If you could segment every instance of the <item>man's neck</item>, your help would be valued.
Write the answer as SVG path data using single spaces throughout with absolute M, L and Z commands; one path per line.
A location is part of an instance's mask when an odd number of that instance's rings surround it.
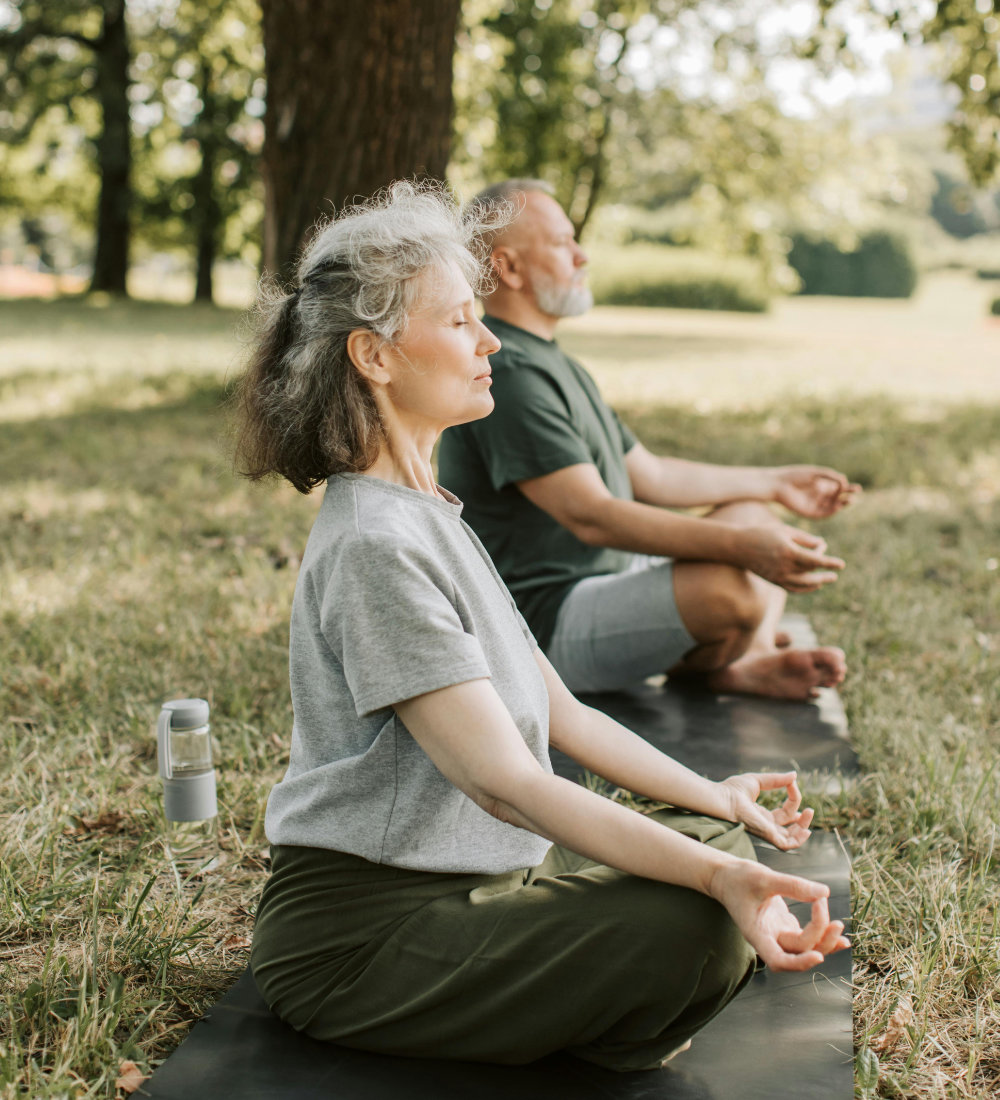
M 494 294 L 484 301 L 484 308 L 488 315 L 508 324 L 522 329 L 546 341 L 553 340 L 559 319 L 540 312 L 530 303 L 518 298 L 504 298 Z

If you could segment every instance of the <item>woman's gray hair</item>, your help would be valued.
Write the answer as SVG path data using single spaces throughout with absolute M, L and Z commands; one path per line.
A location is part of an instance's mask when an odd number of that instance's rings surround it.
M 368 200 L 349 207 L 339 215 L 317 225 L 297 267 L 297 285 L 289 292 L 270 279 L 261 282 L 256 310 L 258 325 L 251 360 L 237 387 L 238 432 L 236 446 L 236 470 L 254 481 L 277 472 L 305 494 L 334 473 L 364 471 L 376 460 L 384 439 L 384 427 L 370 386 L 348 357 L 347 342 L 351 332 L 365 328 L 386 344 L 400 340 L 422 289 L 420 275 L 455 264 L 478 294 L 486 287 L 490 273 L 482 241 L 510 219 L 510 211 L 501 203 L 462 212 L 441 184 L 397 182 Z

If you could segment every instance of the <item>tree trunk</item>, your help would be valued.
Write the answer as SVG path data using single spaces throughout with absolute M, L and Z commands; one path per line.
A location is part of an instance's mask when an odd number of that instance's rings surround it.
M 215 188 L 215 179 L 217 106 L 214 94 L 212 66 L 209 60 L 202 59 L 199 92 L 203 105 L 198 136 L 201 163 L 192 187 L 192 193 L 195 200 L 192 212 L 195 223 L 196 247 L 196 283 L 194 300 L 211 303 L 213 299 L 213 268 L 216 256 L 221 214 Z
M 125 295 L 129 257 L 131 152 L 128 89 L 129 46 L 126 27 L 124 0 L 104 0 L 102 35 L 95 48 L 98 96 L 102 114 L 102 130 L 96 144 L 100 181 L 96 233 L 96 249 L 91 290 Z
M 319 216 L 341 207 L 355 196 L 367 196 L 396 178 L 444 177 L 450 148 L 452 100 L 452 59 L 460 0 L 262 0 L 268 95 L 262 163 L 265 187 L 264 269 L 284 272 L 297 256 L 307 230 Z

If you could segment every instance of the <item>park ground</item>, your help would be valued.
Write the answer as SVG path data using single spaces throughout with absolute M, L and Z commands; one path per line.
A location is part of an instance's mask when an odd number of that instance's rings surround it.
M 160 304 L 0 301 L 0 769 L 0 997 L 0 1097 L 111 1097 L 124 1061 L 150 1072 L 246 965 L 254 905 L 267 870 L 262 806 L 287 760 L 290 724 L 286 671 L 287 620 L 297 564 L 318 501 L 278 484 L 251 487 L 235 478 L 226 454 L 224 396 L 241 363 L 240 313 Z M 986 315 L 992 287 L 956 271 L 930 276 L 911 302 L 787 299 L 767 316 L 603 308 L 567 326 L 564 344 L 592 367 L 606 393 L 649 446 L 696 459 L 745 463 L 816 461 L 838 466 L 866 487 L 862 501 L 821 529 L 848 566 L 836 586 L 792 605 L 809 613 L 821 639 L 844 646 L 852 669 L 842 692 L 863 771 L 833 793 L 804 778 L 822 826 L 839 830 L 853 857 L 856 1085 L 860 1097 L 994 1097 L 1000 1090 L 1000 859 L 995 852 L 1000 808 L 1000 536 L 1000 321 Z M 152 727 L 161 699 L 196 694 L 210 699 L 219 754 L 223 867 L 179 886 L 165 861 Z

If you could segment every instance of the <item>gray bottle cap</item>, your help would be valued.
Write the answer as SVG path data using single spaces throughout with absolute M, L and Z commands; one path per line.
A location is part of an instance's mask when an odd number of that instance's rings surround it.
M 171 711 L 171 730 L 177 730 L 195 729 L 207 724 L 209 720 L 209 706 L 206 700 L 196 698 L 166 701 L 163 705 L 163 709 Z

